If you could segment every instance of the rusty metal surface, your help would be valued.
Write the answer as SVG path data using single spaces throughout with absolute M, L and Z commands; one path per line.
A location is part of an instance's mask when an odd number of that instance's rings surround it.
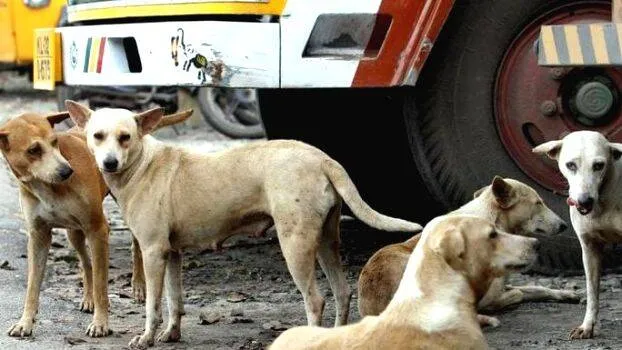
M 354 87 L 413 84 L 416 78 L 412 73 L 420 71 L 453 5 L 453 0 L 434 0 L 419 1 L 397 0 L 383 0 L 378 13 L 380 15 L 387 15 L 392 17 L 392 22 L 381 49 L 375 59 L 363 59 L 359 65 L 353 83 Z

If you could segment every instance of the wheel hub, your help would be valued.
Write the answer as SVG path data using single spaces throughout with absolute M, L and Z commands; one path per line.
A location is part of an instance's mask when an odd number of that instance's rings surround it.
M 597 75 L 592 77 L 591 81 L 581 81 L 576 88 L 576 93 L 569 99 L 568 104 L 571 114 L 578 122 L 585 126 L 593 126 L 602 125 L 610 121 L 614 114 L 615 110 L 614 106 L 617 105 L 618 91 L 609 77 L 602 75 Z

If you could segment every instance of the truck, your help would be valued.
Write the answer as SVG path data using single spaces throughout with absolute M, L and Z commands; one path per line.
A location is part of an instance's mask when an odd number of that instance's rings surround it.
M 32 74 L 34 50 L 33 52 L 34 41 L 33 30 L 39 27 L 43 27 L 56 26 L 60 23 L 62 15 L 62 9 L 65 4 L 65 0 L 27 0 L 23 1 L 11 0 L 0 0 L 0 70 L 11 70 L 26 74 Z
M 602 51 L 620 45 L 616 24 L 612 22 L 612 8 L 621 1 L 547 0 L 461 0 L 124 0 L 102 1 L 69 0 L 66 25 L 36 30 L 34 84 L 39 88 L 151 85 L 187 87 L 256 88 L 264 127 L 268 138 L 295 138 L 315 145 L 342 163 L 351 174 L 363 197 L 382 212 L 422 222 L 469 201 L 476 190 L 490 183 L 495 175 L 517 179 L 533 186 L 556 212 L 568 219 L 566 185 L 553 162 L 530 152 L 534 146 L 578 129 L 598 130 L 615 140 L 620 140 L 622 72 L 614 65 L 622 60 L 620 52 L 599 62 Z M 539 237 L 543 245 L 534 271 L 549 274 L 580 272 L 582 264 L 579 242 L 570 230 L 555 237 Z M 585 53 L 577 60 L 584 36 L 591 38 L 593 54 Z M 568 33 L 565 52 L 558 32 Z M 616 260 L 604 258 L 604 267 L 615 267 Z M 612 258 L 619 247 L 609 246 L 607 256 Z M 563 51 L 552 55 L 551 41 Z

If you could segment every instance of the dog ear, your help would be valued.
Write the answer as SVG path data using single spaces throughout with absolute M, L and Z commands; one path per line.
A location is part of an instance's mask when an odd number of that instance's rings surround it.
M 488 187 L 489 186 L 485 186 L 477 190 L 473 193 L 473 197 L 474 199 L 480 196 Z
M 84 128 L 88 121 L 93 111 L 86 107 L 81 104 L 71 100 L 66 100 L 65 105 L 70 116 L 74 123 L 81 128 Z
M 545 142 L 532 149 L 532 152 L 539 154 L 546 154 L 550 158 L 556 161 L 561 149 L 563 142 L 562 140 L 555 140 L 553 141 Z
M 164 109 L 160 107 L 157 107 L 138 114 L 134 117 L 137 123 L 141 134 L 144 135 L 148 134 L 156 128 L 161 120 L 164 114 Z
M 65 111 L 61 112 L 46 115 L 45 117 L 48 121 L 53 128 L 55 126 L 54 125 L 59 123 L 65 120 L 70 117 L 70 116 L 69 112 Z
M 466 248 L 466 243 L 462 232 L 458 226 L 453 225 L 440 232 L 434 232 L 430 238 L 430 246 L 432 250 L 444 258 L 444 259 L 453 269 L 459 269 L 463 264 L 459 263 L 463 261 Z
M 159 123 L 158 124 L 154 129 L 155 130 L 171 125 L 183 122 L 187 120 L 192 114 L 193 113 L 193 109 L 189 109 L 184 111 L 178 112 L 174 114 L 163 116 Z
M 504 209 L 510 208 L 513 204 L 514 205 L 517 199 L 517 194 L 514 188 L 509 183 L 499 176 L 495 176 L 492 183 L 492 191 L 499 206 Z
M 4 131 L 5 130 L 0 130 L 0 149 L 2 149 L 4 151 L 8 151 L 9 149 L 8 134 L 9 136 L 8 132 Z
M 611 151 L 612 156 L 614 160 L 618 160 L 621 158 L 622 154 L 622 144 L 620 143 L 609 143 L 609 144 Z

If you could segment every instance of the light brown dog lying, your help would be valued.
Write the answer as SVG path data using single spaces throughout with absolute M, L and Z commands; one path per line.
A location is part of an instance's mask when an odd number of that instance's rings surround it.
M 133 339 L 129 346 L 145 347 L 153 344 L 157 325 L 156 310 L 160 302 L 165 271 L 169 316 L 169 325 L 158 337 L 158 341 L 176 341 L 181 338 L 180 311 L 182 304 L 181 253 L 184 248 L 216 247 L 231 235 L 246 233 L 260 234 L 274 224 L 289 271 L 303 296 L 308 324 L 320 325 L 325 302 L 317 288 L 315 276 L 316 256 L 327 277 L 336 300 L 336 325 L 347 324 L 350 294 L 339 256 L 339 222 L 342 198 L 362 221 L 378 229 L 397 231 L 420 231 L 421 225 L 379 214 L 365 203 L 343 167 L 318 149 L 300 142 L 286 140 L 258 142 L 215 153 L 202 153 L 162 143 L 147 135 L 162 117 L 162 110 L 156 109 L 137 114 L 121 109 L 103 109 L 92 111 L 77 103 L 69 101 L 65 104 L 74 122 L 85 129 L 88 144 L 111 191 L 120 204 L 126 221 L 140 244 L 145 266 L 147 289 L 145 334 Z
M 368 316 L 356 324 L 331 329 L 309 326 L 292 328 L 279 336 L 268 349 L 272 350 L 319 349 L 484 349 L 488 347 L 478 322 L 475 306 L 494 280 L 505 275 L 507 271 L 525 266 L 535 259 L 536 239 L 500 232 L 490 221 L 467 215 L 449 215 L 436 218 L 425 226 L 419 243 L 410 257 L 398 290 L 386 309 L 378 316 Z
M 490 220 L 501 230 L 517 234 L 525 235 L 530 233 L 553 234 L 566 229 L 565 222 L 546 206 L 535 190 L 519 181 L 494 177 L 492 184 L 477 191 L 473 200 L 448 215 L 463 214 L 470 214 Z M 410 255 L 420 238 L 419 234 L 404 242 L 386 246 L 375 253 L 362 269 L 358 283 L 358 305 L 361 316 L 377 315 L 385 309 L 397 289 Z M 506 277 L 494 281 L 489 290 L 478 306 L 480 310 L 493 311 L 524 301 L 558 300 L 563 301 L 579 301 L 580 296 L 572 291 L 555 290 L 538 286 L 511 287 L 506 289 Z M 495 318 L 480 315 L 481 323 L 496 326 L 500 322 Z
M 23 314 L 20 320 L 7 331 L 10 336 L 23 337 L 31 335 L 38 308 L 40 290 L 52 236 L 51 229 L 55 227 L 66 228 L 69 241 L 78 253 L 83 275 L 83 298 L 80 309 L 85 312 L 94 312 L 93 320 L 86 333 L 94 338 L 108 335 L 108 236 L 109 230 L 103 211 L 102 202 L 108 190 L 95 164 L 94 158 L 88 151 L 83 133 L 77 127 L 63 133 L 53 131 L 53 125 L 69 117 L 67 112 L 43 116 L 32 113 L 27 113 L 12 119 L 0 126 L 0 149 L 11 171 L 18 181 L 21 207 L 28 231 L 28 275 L 27 292 Z M 144 295 L 144 276 L 139 248 L 135 245 L 133 285 L 135 296 Z M 182 121 L 190 116 L 191 111 L 167 117 L 159 127 Z M 88 239 L 93 262 L 89 258 L 84 239 Z

